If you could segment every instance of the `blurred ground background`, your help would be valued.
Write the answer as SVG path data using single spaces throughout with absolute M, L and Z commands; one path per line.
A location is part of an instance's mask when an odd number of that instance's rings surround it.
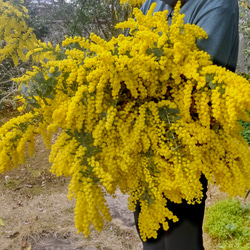
M 142 245 L 138 236 L 134 225 L 133 214 L 127 208 L 127 196 L 123 195 L 117 190 L 117 198 L 107 197 L 113 219 L 112 223 L 107 222 L 102 233 L 98 233 L 93 230 L 89 238 L 85 239 L 83 234 L 77 234 L 74 224 L 74 201 L 67 200 L 67 191 L 69 179 L 64 177 L 56 177 L 49 172 L 50 164 L 48 161 L 49 150 L 45 149 L 42 139 L 38 137 L 35 157 L 27 159 L 26 163 L 18 168 L 0 175 L 0 198 L 1 202 L 0 211 L 0 216 L 4 225 L 0 225 L 0 250 L 16 250 L 20 249 L 27 250 L 71 250 L 75 249 L 94 250 L 100 249 L 101 250 L 138 250 L 142 249 Z M 220 192 L 217 186 L 210 185 L 208 193 L 207 207 L 219 200 L 226 198 L 226 194 Z M 206 250 L 215 250 L 217 242 L 204 231 L 204 244 Z M 249 197 L 246 202 L 250 204 Z

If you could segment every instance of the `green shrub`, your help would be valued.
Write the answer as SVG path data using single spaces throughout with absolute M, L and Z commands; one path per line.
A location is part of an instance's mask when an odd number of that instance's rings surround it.
M 250 122 L 240 121 L 241 125 L 244 127 L 244 131 L 241 133 L 243 137 L 247 142 L 249 145 L 250 143 Z M 242 73 L 240 74 L 244 77 L 250 82 L 250 73 L 246 74 L 248 73 Z
M 250 205 L 246 205 L 235 199 L 227 199 L 218 202 L 213 205 L 207 209 L 206 214 L 206 218 L 204 224 L 204 229 L 214 238 L 218 239 L 219 241 L 218 249 L 235 250 L 250 250 Z
M 244 127 L 244 131 L 241 133 L 243 137 L 247 142 L 249 145 L 250 143 L 250 123 L 248 122 L 241 121 L 242 126 Z

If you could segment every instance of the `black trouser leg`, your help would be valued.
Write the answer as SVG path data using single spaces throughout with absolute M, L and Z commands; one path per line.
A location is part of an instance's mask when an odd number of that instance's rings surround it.
M 179 219 L 179 221 L 175 223 L 169 220 L 169 231 L 164 231 L 161 227 L 159 230 L 157 239 L 152 238 L 143 243 L 143 249 L 146 250 L 204 250 L 203 244 L 202 233 L 202 225 L 204 216 L 206 195 L 207 189 L 207 182 L 206 177 L 202 175 L 200 180 L 203 186 L 203 194 L 204 196 L 201 204 L 189 205 L 184 201 L 180 204 L 178 204 L 168 201 L 167 206 Z M 138 225 L 138 218 L 140 210 L 140 206 L 138 205 L 135 213 L 134 213 L 136 225 Z

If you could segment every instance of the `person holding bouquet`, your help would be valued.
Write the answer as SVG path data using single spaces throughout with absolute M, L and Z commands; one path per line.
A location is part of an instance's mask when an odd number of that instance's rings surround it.
M 202 50 L 206 51 L 211 57 L 213 63 L 219 66 L 225 67 L 231 71 L 235 71 L 238 57 L 239 36 L 238 25 L 239 19 L 238 0 L 181 0 L 181 13 L 185 14 L 184 23 L 194 24 L 204 29 L 208 35 L 208 39 L 197 40 L 197 46 Z M 207 180 L 203 174 L 200 180 L 203 186 L 203 198 L 201 204 L 189 205 L 184 200 L 180 205 L 167 200 L 167 207 L 179 218 L 178 222 L 169 221 L 169 230 L 165 231 L 161 228 L 156 239 L 152 238 L 143 243 L 143 250 L 200 250 L 204 249 L 202 235 L 202 226 L 205 208 L 205 204 L 207 188 Z M 168 10 L 167 20 L 170 25 L 175 6 L 179 0 L 147 0 L 141 8 L 142 12 L 146 14 L 152 3 L 157 3 L 154 12 Z M 135 216 L 135 220 L 138 230 L 138 218 L 141 206 L 137 205 Z

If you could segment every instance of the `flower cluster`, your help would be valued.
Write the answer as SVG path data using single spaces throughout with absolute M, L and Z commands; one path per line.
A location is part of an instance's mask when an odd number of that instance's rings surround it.
M 154 3 L 145 17 L 138 8 L 134 10 L 135 18 L 119 24 L 117 28 L 130 29 L 130 36 L 119 35 L 107 42 L 92 33 L 90 40 L 79 37 L 67 37 L 62 45 L 61 56 L 42 63 L 40 68 L 36 67 L 17 81 L 21 83 L 21 91 L 25 102 L 24 107 L 33 106 L 33 111 L 8 122 L 0 130 L 0 157 L 1 173 L 24 161 L 25 142 L 31 143 L 35 134 L 42 134 L 49 148 L 51 135 L 60 129 L 60 134 L 52 147 L 50 157 L 53 173 L 72 177 L 69 189 L 69 198 L 76 197 L 75 220 L 77 230 L 89 236 L 91 222 L 98 231 L 102 230 L 104 219 L 111 220 L 105 198 L 106 192 L 114 196 L 117 186 L 124 193 L 129 193 L 128 205 L 132 211 L 139 202 L 141 206 L 139 221 L 140 234 L 143 240 L 157 236 L 157 231 L 162 224 L 165 230 L 169 228 L 166 218 L 175 222 L 179 219 L 167 208 L 167 199 L 180 204 L 183 199 L 192 204 L 200 202 L 203 196 L 200 178 L 203 173 L 210 182 L 214 182 L 230 195 L 244 195 L 245 190 L 250 188 L 250 152 L 247 144 L 240 135 L 241 127 L 237 120 L 249 120 L 246 110 L 250 110 L 250 85 L 247 80 L 224 68 L 213 65 L 209 55 L 196 47 L 196 39 L 205 39 L 208 35 L 198 26 L 183 23 L 183 17 L 180 13 L 180 4 L 177 5 L 171 27 L 166 21 L 166 11 L 154 13 Z M 22 123 L 24 129 L 19 129 Z M 45 52 L 49 51 L 44 47 Z
M 139 6 L 145 2 L 145 0 L 120 0 L 120 3 L 123 4 L 130 4 L 132 6 Z
M 1 43 L 0 52 L 0 62 L 6 58 L 10 56 L 13 60 L 16 67 L 19 59 L 24 61 L 25 59 L 24 49 L 31 50 L 35 48 L 37 41 L 32 29 L 27 26 L 26 21 L 28 17 L 28 11 L 22 4 L 23 0 L 11 1 L 6 1 L 0 0 L 0 37 L 4 39 Z

